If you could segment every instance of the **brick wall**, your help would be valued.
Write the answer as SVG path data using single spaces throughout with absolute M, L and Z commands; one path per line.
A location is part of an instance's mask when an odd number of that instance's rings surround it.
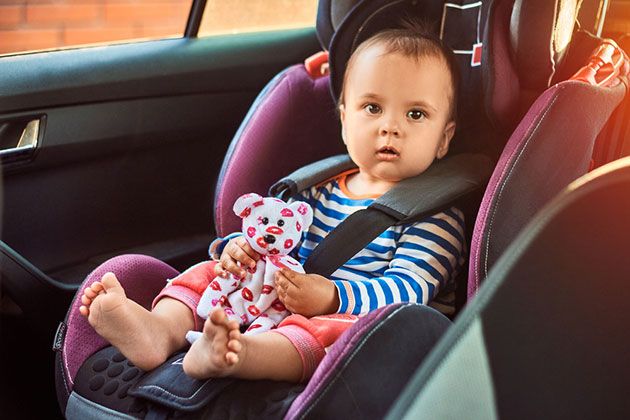
M 192 0 L 0 0 L 0 53 L 63 47 L 63 46 L 152 37 L 181 36 L 185 27 Z M 204 34 L 232 32 L 235 28 L 268 29 L 276 27 L 314 26 L 317 0 L 209 0 L 202 25 Z
M 183 33 L 191 0 L 0 0 L 0 53 L 57 47 L 80 44 Z

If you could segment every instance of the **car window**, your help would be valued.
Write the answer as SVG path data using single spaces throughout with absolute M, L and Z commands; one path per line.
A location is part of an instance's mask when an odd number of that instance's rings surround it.
M 99 43 L 119 42 L 125 40 L 132 40 L 183 36 L 192 2 L 192 0 L 0 0 L 0 54 L 59 48 Z
M 198 36 L 206 36 L 220 34 L 250 32 L 304 27 L 315 26 L 317 7 L 317 0 L 208 0 L 203 16 Z
M 193 0 L 0 0 L 0 54 L 27 52 L 46 49 L 56 49 L 95 44 L 154 39 L 183 36 Z M 314 26 L 317 8 L 317 0 L 208 0 L 199 31 L 199 36 L 283 29 Z

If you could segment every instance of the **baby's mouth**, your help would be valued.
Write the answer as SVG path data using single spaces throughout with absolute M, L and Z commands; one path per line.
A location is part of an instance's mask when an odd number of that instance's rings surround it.
M 400 154 L 398 150 L 392 146 L 384 146 L 377 150 L 376 154 L 378 159 L 383 160 L 389 161 L 397 158 L 401 155 Z

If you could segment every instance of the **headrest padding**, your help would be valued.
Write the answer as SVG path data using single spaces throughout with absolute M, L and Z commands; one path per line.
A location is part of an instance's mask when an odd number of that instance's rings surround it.
M 332 37 L 348 13 L 360 0 L 319 0 L 318 7 L 316 25 L 317 36 L 323 49 L 328 50 Z
M 550 81 L 565 55 L 574 27 L 578 10 L 578 0 L 515 0 L 510 23 L 510 41 L 514 55 L 514 66 L 518 73 L 521 86 L 526 89 L 544 89 L 550 85 Z

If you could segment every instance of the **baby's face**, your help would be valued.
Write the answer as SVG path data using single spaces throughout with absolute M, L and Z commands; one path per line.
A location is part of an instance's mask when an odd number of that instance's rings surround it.
M 419 60 L 396 53 L 383 54 L 383 47 L 377 44 L 361 52 L 349 69 L 344 88 L 344 104 L 340 108 L 345 141 L 350 155 L 362 173 L 376 180 L 394 182 L 417 175 L 425 171 L 436 157 L 442 158 L 446 153 L 456 125 L 450 119 L 450 96 L 452 92 L 451 79 L 445 63 L 438 58 L 428 57 Z

